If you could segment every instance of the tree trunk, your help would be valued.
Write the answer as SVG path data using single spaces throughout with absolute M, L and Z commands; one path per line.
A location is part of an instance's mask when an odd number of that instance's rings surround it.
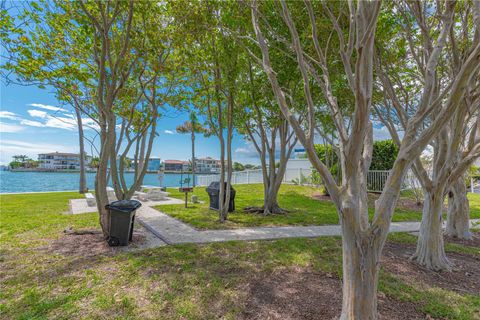
M 109 212 L 105 207 L 109 202 L 106 189 L 108 185 L 108 165 L 110 156 L 110 152 L 116 141 L 115 124 L 115 115 L 108 115 L 108 120 L 104 119 L 101 122 L 101 141 L 102 145 L 97 173 L 95 181 L 95 194 L 100 223 L 103 233 L 106 238 L 109 234 Z
M 195 187 L 195 172 L 196 168 L 195 159 L 195 131 L 192 123 L 191 141 L 192 143 L 192 187 Z
M 274 188 L 269 188 L 269 190 L 267 196 L 264 200 L 264 215 L 273 214 L 280 214 L 284 212 L 284 211 L 278 204 L 277 196 L 278 194 L 278 190 L 274 190 Z
M 469 220 L 470 216 L 469 203 L 464 177 L 462 175 L 451 187 L 449 192 L 446 230 L 446 234 L 449 236 L 461 239 L 472 240 L 472 235 L 470 231 Z
M 145 131 L 141 138 L 140 153 L 139 157 L 138 170 L 139 172 L 143 171 L 144 166 L 148 166 L 149 165 L 145 162 L 149 160 L 147 159 L 145 159 L 145 152 L 147 136 L 147 132 L 145 129 Z
M 415 253 L 412 257 L 413 260 L 431 270 L 437 271 L 444 270 L 451 270 L 452 266 L 445 253 L 442 226 L 442 213 L 444 198 L 443 194 L 444 188 L 437 188 L 431 191 L 425 190 L 425 197 L 420 231 L 417 243 L 417 248 Z
M 286 161 L 280 161 L 280 165 L 278 170 L 270 170 L 270 179 L 269 181 L 266 195 L 264 199 L 264 210 L 263 215 L 273 214 L 282 214 L 288 212 L 281 208 L 278 203 L 278 194 L 285 171 L 286 165 Z
M 86 181 L 85 155 L 84 142 L 84 138 L 83 125 L 81 115 L 79 108 L 75 107 L 75 111 L 77 120 L 78 131 L 79 137 L 79 151 L 80 159 L 79 164 L 80 162 L 79 184 L 79 193 L 82 194 L 88 192 Z
M 349 223 L 345 221 L 342 223 L 343 235 L 342 240 L 343 262 L 343 295 L 341 320 L 372 320 L 377 319 L 377 289 L 378 283 L 381 248 L 379 244 L 380 237 L 369 236 L 355 233 L 354 229 L 349 227 Z
M 223 133 L 220 133 L 219 137 L 220 145 L 220 173 L 219 200 L 219 221 L 223 223 L 224 222 L 225 222 L 227 218 L 228 206 L 225 211 L 224 200 L 224 199 L 226 191 L 225 186 L 225 146 L 224 142 Z

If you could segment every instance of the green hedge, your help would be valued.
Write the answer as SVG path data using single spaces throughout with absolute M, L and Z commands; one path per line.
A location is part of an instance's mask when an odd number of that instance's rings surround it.
M 369 170 L 391 170 L 398 154 L 398 146 L 391 140 L 384 140 L 382 141 L 378 141 L 374 142 L 372 158 L 372 162 Z
M 391 140 L 375 141 L 373 147 L 372 162 L 369 170 L 388 170 L 392 169 L 395 160 L 398 154 L 398 148 L 396 144 Z M 330 162 L 329 164 L 330 170 L 332 174 L 336 175 L 339 168 L 338 162 L 338 158 L 332 147 L 330 145 L 326 145 L 317 144 L 315 147 L 316 152 L 322 162 L 327 163 L 327 157 Z

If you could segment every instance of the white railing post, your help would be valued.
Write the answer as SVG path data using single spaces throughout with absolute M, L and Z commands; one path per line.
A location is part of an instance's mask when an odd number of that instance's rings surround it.
M 251 175 L 249 175 L 250 171 L 248 169 L 246 173 L 247 175 L 247 184 L 251 183 L 250 182 L 249 176 Z
M 302 178 L 302 168 L 299 168 L 298 175 L 299 186 L 300 185 L 302 185 L 301 176 Z
M 471 193 L 474 193 L 474 180 L 472 175 L 471 177 L 471 182 L 470 180 L 471 186 Z

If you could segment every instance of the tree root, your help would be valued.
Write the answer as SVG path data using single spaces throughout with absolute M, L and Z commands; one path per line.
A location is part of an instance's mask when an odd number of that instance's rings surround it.
M 409 260 L 414 262 L 427 270 L 438 272 L 442 271 L 446 271 L 451 272 L 454 266 L 452 262 L 450 262 L 446 256 L 447 255 L 443 255 L 438 257 L 432 257 L 425 254 L 421 255 L 417 252 L 411 256 Z
M 273 214 L 278 215 L 285 214 L 289 213 L 289 211 L 285 209 L 283 209 L 277 206 L 275 207 L 271 210 L 265 210 L 265 208 L 264 206 L 260 207 L 253 206 L 251 207 L 246 207 L 242 210 L 247 213 L 258 214 L 266 215 Z
M 92 230 L 88 229 L 80 230 L 74 230 L 73 227 L 69 226 L 64 231 L 65 234 L 77 235 L 96 234 L 103 234 L 101 230 Z

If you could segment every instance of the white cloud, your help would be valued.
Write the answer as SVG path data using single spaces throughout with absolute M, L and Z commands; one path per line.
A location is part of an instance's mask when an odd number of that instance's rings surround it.
M 10 162 L 13 155 L 18 154 L 25 154 L 33 159 L 37 159 L 39 153 L 54 152 L 71 152 L 73 153 L 78 152 L 78 148 L 74 146 L 68 146 L 56 144 L 42 143 L 37 142 L 33 143 L 23 141 L 15 140 L 0 140 L 0 148 L 2 151 L 0 154 L 0 162 L 5 164 Z
M 24 125 L 38 127 L 47 127 L 60 129 L 73 131 L 77 129 L 77 123 L 76 119 L 71 115 L 66 114 L 57 115 L 59 116 L 49 115 L 47 112 L 39 110 L 28 110 L 29 115 L 32 117 L 40 118 L 44 120 L 43 122 L 21 119 L 20 123 Z M 87 118 L 81 118 L 85 129 L 98 128 L 98 124 L 90 118 L 86 117 Z
M 30 110 L 26 111 L 28 112 L 30 116 L 34 117 L 45 118 L 47 117 L 47 112 L 38 110 Z
M 0 132 L 3 133 L 14 133 L 22 131 L 24 128 L 18 125 L 5 123 L 4 122 L 0 122 Z M 2 152 L 4 151 L 3 149 Z
M 44 126 L 49 127 L 73 131 L 77 128 L 76 123 L 76 122 L 71 119 L 58 117 L 49 117 L 46 122 Z
M 22 119 L 20 122 L 20 124 L 28 126 L 39 127 L 43 127 L 46 126 L 42 123 L 37 121 L 28 120 L 26 119 Z
M 35 107 L 52 111 L 67 111 L 64 109 L 59 107 L 48 105 L 41 104 L 37 103 L 28 104 L 28 106 L 30 106 Z
M 15 114 L 15 113 L 7 111 L 0 111 L 0 118 L 10 119 L 12 120 L 16 120 L 20 118 Z
M 235 152 L 238 153 L 248 154 L 251 153 L 251 150 L 248 149 L 243 147 L 240 147 L 236 149 Z
M 164 130 L 164 133 L 172 135 L 176 133 L 175 132 L 170 130 Z
M 255 158 L 259 157 L 258 153 L 251 143 L 249 142 L 246 143 L 248 144 L 244 147 L 239 147 L 234 150 L 235 154 L 241 155 L 247 157 Z
M 389 131 L 386 126 L 376 127 L 374 125 L 373 130 L 373 137 L 375 141 L 382 140 L 386 140 L 391 139 L 391 136 Z M 400 134 L 400 137 L 404 135 L 402 133 L 398 133 Z

